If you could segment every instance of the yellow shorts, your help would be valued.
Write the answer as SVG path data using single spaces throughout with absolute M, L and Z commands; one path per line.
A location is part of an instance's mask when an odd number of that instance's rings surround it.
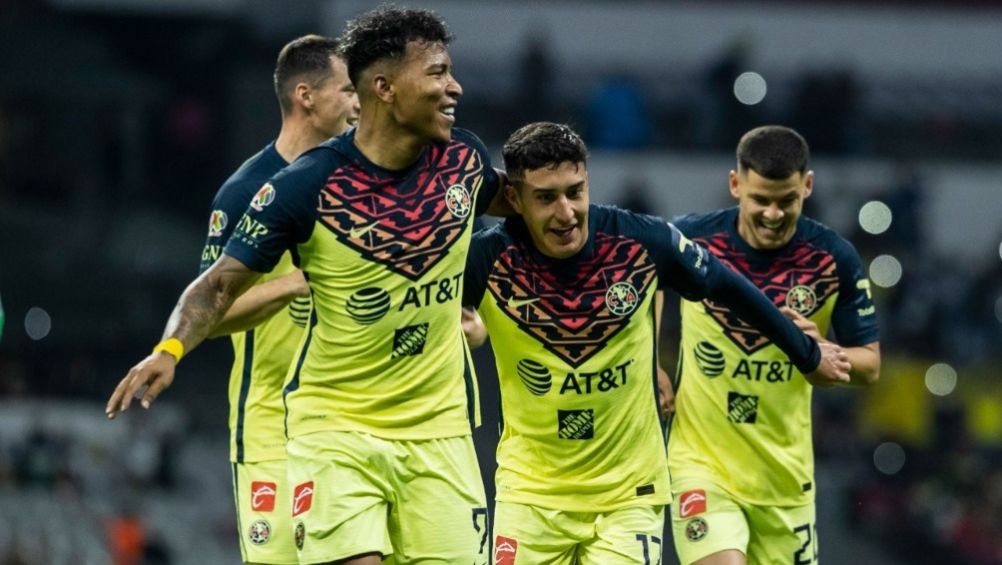
M 494 565 L 567 564 L 577 563 L 583 565 L 627 564 L 650 565 L 660 563 L 662 551 L 664 520 L 664 506 L 646 506 L 630 507 L 608 512 L 564 512 L 515 503 L 500 501 L 496 503 L 494 537 Z
M 489 531 L 485 496 L 471 436 L 414 441 L 388 440 L 357 432 L 319 432 L 296 437 L 288 442 L 289 476 L 293 488 L 292 517 L 301 564 L 324 563 L 366 553 L 392 554 L 396 563 L 487 563 Z
M 818 562 L 818 545 L 814 503 L 789 507 L 748 505 L 734 499 L 710 481 L 701 479 L 673 479 L 672 489 L 675 501 L 671 508 L 672 530 L 676 551 L 682 564 L 686 565 L 720 551 L 732 549 L 746 554 L 748 564 L 790 563 L 796 565 L 806 565 Z
M 298 563 L 291 517 L 291 491 L 288 486 L 286 460 L 270 461 L 232 464 L 232 476 L 242 560 L 246 563 L 277 565 L 293 565 Z

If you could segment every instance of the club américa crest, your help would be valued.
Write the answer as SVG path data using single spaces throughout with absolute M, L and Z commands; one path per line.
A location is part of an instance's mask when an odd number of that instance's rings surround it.
M 816 294 L 810 287 L 802 285 L 796 285 L 787 292 L 785 300 L 786 305 L 802 315 L 806 316 L 814 311 L 818 303 Z
M 213 210 L 210 217 L 209 226 L 209 231 L 208 233 L 209 237 L 217 237 L 221 236 L 223 231 L 227 225 L 228 221 L 228 216 L 223 210 Z
M 270 539 L 272 529 L 270 523 L 265 520 L 257 520 L 251 524 L 248 530 L 248 539 L 255 545 L 265 545 Z
M 618 316 L 626 316 L 633 312 L 639 302 L 639 294 L 635 288 L 630 283 L 619 281 L 610 286 L 606 293 L 606 304 L 610 312 Z
M 452 184 L 447 190 L 445 196 L 445 203 L 451 213 L 458 218 L 466 218 L 470 214 L 472 206 L 471 198 L 469 193 L 463 185 L 459 184 Z
M 267 183 L 261 187 L 251 200 L 250 207 L 259 212 L 263 210 L 263 208 L 271 204 L 275 198 L 275 190 L 270 183 Z

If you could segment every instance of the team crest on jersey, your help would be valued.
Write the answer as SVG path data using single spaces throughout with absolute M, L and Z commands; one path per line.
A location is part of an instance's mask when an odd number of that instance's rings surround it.
M 301 521 L 297 521 L 294 532 L 294 539 L 297 549 L 302 550 L 304 545 L 305 537 L 305 524 Z
M 228 222 L 228 216 L 223 210 L 213 210 L 210 216 L 208 236 L 211 237 L 217 237 L 221 236 Z
M 251 200 L 250 207 L 259 212 L 272 203 L 275 198 L 275 188 L 269 183 L 267 183 L 261 187 Z
M 270 540 L 271 532 L 272 532 L 270 523 L 265 520 L 258 520 L 253 522 L 248 529 L 248 539 L 255 545 L 264 545 Z
M 341 243 L 361 254 L 367 260 L 382 264 L 390 270 L 411 280 L 416 280 L 442 260 L 467 229 L 473 200 L 483 180 L 484 164 L 479 152 L 461 142 L 455 141 L 446 147 L 432 147 L 426 154 L 424 164 L 402 185 L 396 185 L 394 180 L 375 177 L 358 167 L 344 167 L 329 178 L 319 197 L 319 222 L 332 232 Z
M 455 216 L 462 218 L 466 218 L 470 213 L 472 209 L 472 200 L 469 193 L 463 185 L 459 184 L 454 184 L 447 189 L 445 197 L 446 205 L 450 212 Z
M 685 531 L 686 539 L 693 542 L 699 541 L 705 538 L 708 532 L 708 524 L 702 517 L 695 517 L 686 524 Z
M 809 313 L 815 311 L 839 290 L 839 284 L 834 257 L 827 251 L 799 240 L 791 249 L 771 263 L 767 271 L 754 271 L 746 253 L 736 248 L 731 241 L 732 236 L 725 233 L 696 240 L 733 270 L 746 277 L 766 295 L 777 307 L 787 305 L 803 314 L 798 307 Z M 721 326 L 728 338 L 746 354 L 751 354 L 768 345 L 770 341 L 756 329 L 739 318 L 726 307 L 705 299 L 703 303 L 707 313 Z
M 501 253 L 487 281 L 487 286 L 499 309 L 547 349 L 575 368 L 603 349 L 610 339 L 626 328 L 656 277 L 654 262 L 640 243 L 625 237 L 596 233 L 593 256 L 581 262 L 578 272 L 572 281 L 557 278 L 550 266 L 538 262 L 530 251 L 521 244 L 513 245 Z
M 616 282 L 607 289 L 605 300 L 609 311 L 618 316 L 628 316 L 636 307 L 639 303 L 639 295 L 636 290 L 631 284 L 624 282 Z
M 807 316 L 815 310 L 817 305 L 817 298 L 814 292 L 810 287 L 803 285 L 796 285 L 787 292 L 785 301 L 787 306 L 802 315 Z

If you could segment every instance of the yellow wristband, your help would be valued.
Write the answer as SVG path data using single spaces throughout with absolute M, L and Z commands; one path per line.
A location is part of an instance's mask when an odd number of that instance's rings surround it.
M 165 351 L 170 354 L 175 358 L 176 362 L 180 361 L 184 354 L 184 347 L 182 342 L 176 338 L 169 338 L 156 345 L 153 349 L 154 353 L 161 351 Z

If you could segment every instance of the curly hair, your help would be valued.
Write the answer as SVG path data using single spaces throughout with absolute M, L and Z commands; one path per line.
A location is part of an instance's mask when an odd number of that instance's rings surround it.
M 736 151 L 738 170 L 741 174 L 751 169 L 766 179 L 779 180 L 785 179 L 798 172 L 803 174 L 806 170 L 809 158 L 809 148 L 804 138 L 792 128 L 776 125 L 756 127 L 744 134 L 740 140 Z
M 385 58 L 402 59 L 407 44 L 412 41 L 420 41 L 448 45 L 453 38 L 440 16 L 430 10 L 401 8 L 391 5 L 383 5 L 348 22 L 340 38 L 341 48 L 340 52 L 347 65 L 349 78 L 357 86 L 361 74 L 374 63 Z
M 582 138 L 569 126 L 550 122 L 535 122 L 521 127 L 510 136 L 502 148 L 502 155 L 507 174 L 513 179 L 521 179 L 526 171 L 547 167 L 555 167 L 564 162 L 585 163 L 588 156 L 588 150 Z
M 274 73 L 274 86 L 283 114 L 287 114 L 292 109 L 292 100 L 289 86 L 305 78 L 313 85 L 317 85 L 332 74 L 330 57 L 338 55 L 338 43 L 336 39 L 311 34 L 294 39 L 282 48 L 278 56 Z

